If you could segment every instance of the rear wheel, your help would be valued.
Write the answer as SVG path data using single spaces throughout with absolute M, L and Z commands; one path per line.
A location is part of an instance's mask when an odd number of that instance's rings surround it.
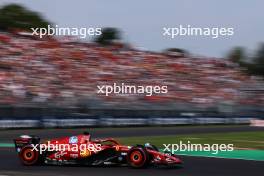
M 33 147 L 29 146 L 24 146 L 26 147 L 22 148 L 21 153 L 20 151 L 19 157 L 21 161 L 24 165 L 36 165 L 38 163 L 39 159 L 39 152 L 35 150 L 33 150 Z
M 127 158 L 128 164 L 133 168 L 141 168 L 146 167 L 149 161 L 149 157 L 147 152 L 144 148 L 134 147 L 128 152 Z

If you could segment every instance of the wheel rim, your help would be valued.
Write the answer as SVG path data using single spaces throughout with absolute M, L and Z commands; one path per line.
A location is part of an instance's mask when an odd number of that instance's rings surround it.
M 143 157 L 141 153 L 139 151 L 135 151 L 131 153 L 130 158 L 132 162 L 137 164 L 142 162 Z
M 33 150 L 32 152 L 32 149 L 26 149 L 23 153 L 23 157 L 26 161 L 30 161 L 34 159 L 35 154 Z

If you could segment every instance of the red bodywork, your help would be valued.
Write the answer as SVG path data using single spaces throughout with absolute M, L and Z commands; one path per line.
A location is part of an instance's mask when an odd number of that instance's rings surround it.
M 67 164 L 78 164 L 93 165 L 122 164 L 128 164 L 132 166 L 137 168 L 142 167 L 148 165 L 181 165 L 182 161 L 174 155 L 160 152 L 156 148 L 149 144 L 146 146 L 141 145 L 131 146 L 123 145 L 118 142 L 113 138 L 99 139 L 91 140 L 90 134 L 82 134 L 76 136 L 66 137 L 54 139 L 40 143 L 40 139 L 36 137 L 26 136 L 28 137 L 22 137 L 15 139 L 16 149 L 23 164 L 28 165 L 33 165 L 37 163 L 56 164 L 56 165 Z M 66 146 L 65 148 L 62 146 Z

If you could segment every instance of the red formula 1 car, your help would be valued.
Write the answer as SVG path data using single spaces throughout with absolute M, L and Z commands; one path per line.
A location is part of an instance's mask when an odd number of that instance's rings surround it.
M 25 135 L 18 138 L 14 140 L 15 144 L 16 150 L 22 163 L 25 165 L 48 164 L 58 165 L 73 164 L 77 164 L 94 166 L 107 165 L 128 165 L 134 168 L 142 168 L 151 165 L 180 166 L 182 165 L 182 161 L 174 155 L 169 153 L 163 153 L 159 151 L 157 147 L 148 143 L 144 145 L 126 146 L 121 144 L 112 138 L 100 139 L 91 140 L 91 137 L 89 133 L 85 133 L 80 135 L 50 140 L 51 141 L 40 142 L 40 138 L 33 136 L 29 136 Z

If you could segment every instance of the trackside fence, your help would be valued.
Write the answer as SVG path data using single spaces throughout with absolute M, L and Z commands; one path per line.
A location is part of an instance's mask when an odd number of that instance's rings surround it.
M 37 120 L 32 120 L 26 119 L 20 120 L 14 119 L 0 120 L 0 129 L 19 128 L 54 128 L 87 127 L 101 127 L 136 126 L 157 126 L 180 125 L 195 125 L 218 124 L 250 124 L 251 120 L 256 120 L 256 118 L 244 118 L 246 117 L 240 118 L 198 118 L 194 117 L 184 118 L 129 118 L 116 118 L 107 117 L 103 118 L 76 118 L 68 119 L 70 118 L 65 119 L 61 118 L 60 119 L 52 118 L 44 118 Z

